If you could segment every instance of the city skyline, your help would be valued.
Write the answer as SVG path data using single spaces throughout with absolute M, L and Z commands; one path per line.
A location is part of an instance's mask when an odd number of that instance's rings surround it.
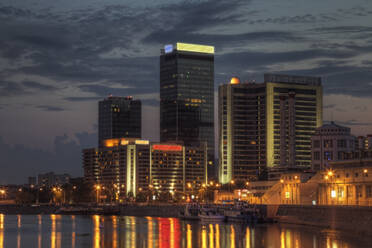
M 45 1 L 38 4 L 4 1 L 0 5 L 1 30 L 7 35 L 1 36 L 0 61 L 0 116 L 1 120 L 0 143 L 3 173 L 0 179 L 0 184 L 7 183 L 11 179 L 16 182 L 23 183 L 30 174 L 51 171 L 70 173 L 74 176 L 82 175 L 80 155 L 81 148 L 95 146 L 97 139 L 97 101 L 111 93 L 117 96 L 131 95 L 143 101 L 143 137 L 152 140 L 159 140 L 158 96 L 159 92 L 158 58 L 160 49 L 163 45 L 180 41 L 216 46 L 215 97 L 218 85 L 228 82 L 232 76 L 237 76 L 243 80 L 255 80 L 262 83 L 264 72 L 272 72 L 319 76 L 324 80 L 324 120 L 332 120 L 352 128 L 352 133 L 357 135 L 372 133 L 372 118 L 365 113 L 370 112 L 371 76 L 370 70 L 372 62 L 369 58 L 372 48 L 370 20 L 372 5 L 366 1 L 330 1 L 314 4 L 304 2 L 302 6 L 286 10 L 292 1 L 284 2 L 279 6 L 253 1 L 178 2 L 173 4 L 162 0 L 160 7 L 152 5 L 144 8 L 145 3 L 116 5 L 117 1 L 106 1 L 105 5 L 83 2 L 78 4 L 68 1 L 63 6 Z M 194 22 L 194 17 L 200 18 L 200 22 Z M 348 99 L 348 106 L 342 104 Z

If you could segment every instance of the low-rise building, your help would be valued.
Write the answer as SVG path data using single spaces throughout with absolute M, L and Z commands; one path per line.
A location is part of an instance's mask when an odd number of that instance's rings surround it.
M 344 160 L 344 153 L 348 153 L 354 151 L 355 147 L 355 138 L 350 132 L 350 128 L 341 126 L 331 122 L 330 124 L 326 124 L 316 129 L 315 135 L 313 135 L 311 139 L 312 143 L 312 169 L 316 171 L 324 169 L 328 167 L 330 162 L 335 161 Z
M 121 138 L 123 139 L 112 139 L 104 141 L 104 147 L 88 149 L 83 150 L 83 163 L 85 180 L 92 185 L 99 185 L 107 191 L 111 189 L 117 199 L 122 194 L 135 196 L 140 191 L 145 191 L 149 190 L 154 191 L 179 192 L 186 193 L 186 191 L 198 190 L 202 184 L 207 182 L 207 149 L 205 145 L 191 147 L 173 143 L 151 143 L 147 140 L 131 139 Z M 187 183 L 193 187 L 186 187 Z
M 262 200 L 263 204 L 289 204 L 312 205 L 347 205 L 372 206 L 372 159 L 365 159 L 339 161 L 330 163 L 329 168 L 319 171 L 315 174 L 308 173 L 296 174 L 283 174 L 280 181 L 263 195 Z

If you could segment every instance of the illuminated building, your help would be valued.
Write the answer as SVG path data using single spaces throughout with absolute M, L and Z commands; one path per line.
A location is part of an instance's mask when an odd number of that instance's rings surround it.
M 124 138 L 141 138 L 141 100 L 135 100 L 131 97 L 117 97 L 109 96 L 109 97 L 99 102 L 99 118 L 98 116 L 99 145 L 102 146 L 102 142 L 107 139 Z
M 341 126 L 331 122 L 330 124 L 326 124 L 316 129 L 315 134 L 311 137 L 312 143 L 312 169 L 316 171 L 321 169 L 325 169 L 329 164 L 329 162 L 334 161 L 343 160 L 345 157 L 345 153 L 353 152 L 355 143 L 355 137 L 350 134 L 350 128 Z
M 56 174 L 53 172 L 48 172 L 50 173 L 40 174 L 38 176 L 38 186 L 40 187 L 44 186 L 49 187 L 56 185 L 63 185 L 69 183 L 70 181 L 71 176 L 68 174 Z
M 129 139 L 120 138 L 122 139 L 111 139 L 103 141 L 104 147 L 88 149 L 83 150 L 84 177 L 86 181 L 93 185 L 101 185 L 107 189 L 106 195 L 112 194 L 111 198 L 118 194 L 133 194 L 134 196 L 140 191 L 154 190 L 159 191 L 165 191 L 170 193 L 177 192 L 185 192 L 185 186 L 187 182 L 192 183 L 196 186 L 192 189 L 197 189 L 204 183 L 206 183 L 206 168 L 207 164 L 206 153 L 206 145 L 202 146 L 187 146 L 171 143 L 157 143 L 151 144 L 148 140 Z
M 182 141 L 187 146 L 198 146 L 202 143 L 207 142 L 208 148 L 208 158 L 209 170 L 208 174 L 213 177 L 215 173 L 213 170 L 214 156 L 214 47 L 210 46 L 181 43 L 174 45 L 167 45 L 161 50 L 160 63 L 160 138 L 161 142 L 167 142 Z
M 237 180 L 250 180 L 258 178 L 261 173 L 266 169 L 266 89 L 264 84 L 258 84 L 240 83 L 239 78 L 232 78 L 230 83 L 219 86 L 219 153 L 220 162 L 219 173 L 220 183 L 229 183 L 232 179 Z
M 315 133 L 315 129 L 322 125 L 322 92 L 321 79 L 316 77 L 291 76 L 287 75 L 264 74 L 265 83 L 241 83 L 238 78 L 233 78 L 229 84 L 219 86 L 219 150 L 220 154 L 219 173 L 219 179 L 221 183 L 227 183 L 234 179 L 243 180 L 256 180 L 264 177 L 265 171 L 269 170 L 269 179 L 274 180 L 279 178 L 282 172 L 302 168 L 311 168 L 311 136 Z
M 372 135 L 370 134 L 366 136 L 358 136 L 356 140 L 355 149 L 357 151 L 359 151 L 372 150 Z
M 108 192 L 107 192 L 113 199 L 118 194 L 131 194 L 136 195 L 138 189 L 141 188 L 145 190 L 148 188 L 149 174 L 149 141 L 145 140 L 127 139 L 122 138 L 120 139 L 112 139 L 103 141 L 104 146 L 99 148 L 83 149 L 83 157 L 84 179 L 92 185 L 100 185 L 106 188 Z
M 365 158 L 359 158 L 354 160 L 332 161 L 327 169 L 321 170 L 315 173 L 306 172 L 298 173 L 286 173 L 281 175 L 281 180 L 263 195 L 261 200 L 263 204 L 289 204 L 312 205 L 348 205 L 371 206 L 372 202 L 372 177 L 369 176 L 372 169 L 372 153 L 369 151 Z

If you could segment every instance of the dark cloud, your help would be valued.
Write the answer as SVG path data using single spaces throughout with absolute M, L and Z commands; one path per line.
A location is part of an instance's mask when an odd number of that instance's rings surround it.
M 60 107 L 55 106 L 43 105 L 38 105 L 40 106 L 36 106 L 36 108 L 46 111 L 55 112 L 65 111 L 65 109 Z
M 186 33 L 180 30 L 176 30 L 168 31 L 161 30 L 159 31 L 155 31 L 143 39 L 143 42 L 148 43 L 164 44 L 169 43 L 174 43 L 181 40 L 185 42 L 194 43 L 211 44 L 215 45 L 217 49 L 220 48 L 237 45 L 248 44 L 256 42 L 268 42 L 303 41 L 306 39 L 295 34 L 290 32 L 277 31 L 255 32 L 246 33 L 240 34 L 208 34 Z
M 338 121 L 336 122 L 342 125 L 349 126 L 368 126 L 372 125 L 372 122 L 361 122 L 354 119 L 350 119 L 352 120 L 342 121 Z
M 78 87 L 84 92 L 87 92 L 96 94 L 98 96 L 104 97 L 109 95 L 111 94 L 119 96 L 125 96 L 138 94 L 142 93 L 153 93 L 155 88 L 151 87 L 147 87 L 135 88 L 134 86 L 126 88 L 121 88 L 111 87 L 99 84 L 85 84 L 87 85 L 82 85 Z
M 368 32 L 372 32 L 372 27 L 364 26 L 336 26 L 332 27 L 324 27 L 311 29 L 310 31 L 313 31 L 325 33 L 329 34 L 330 33 L 344 33 L 342 34 L 349 33 L 357 33 Z
M 52 170 L 58 173 L 68 173 L 74 176 L 82 176 L 83 174 L 81 163 L 81 152 L 83 148 L 92 147 L 96 146 L 97 140 L 97 133 L 75 133 L 77 141 L 73 141 L 66 135 L 60 136 L 56 136 L 54 142 L 54 147 L 53 151 L 46 151 L 33 148 L 29 148 L 23 145 L 15 145 L 13 146 L 6 144 L 0 136 L 0 155 L 2 159 L 2 173 L 0 173 L 0 184 L 13 183 L 25 183 L 28 176 L 35 176 L 40 173 L 48 172 Z
M 103 98 L 101 97 L 67 97 L 63 98 L 64 100 L 74 102 L 80 102 L 93 101 L 95 102 Z
M 57 87 L 52 86 L 50 85 L 42 84 L 37 82 L 31 81 L 24 81 L 22 82 L 23 86 L 24 86 L 28 88 L 44 91 L 52 91 L 57 90 Z
M 338 20 L 334 17 L 329 15 L 325 15 L 323 14 L 319 15 L 305 14 L 306 15 L 285 16 L 275 18 L 271 17 L 263 19 L 258 19 L 249 21 L 249 24 L 261 24 L 259 25 L 266 24 L 282 24 L 280 25 L 289 24 L 306 24 L 323 23 Z
M 12 97 L 26 94 L 27 93 L 28 93 L 24 88 L 17 83 L 13 82 L 0 81 L 0 96 L 5 97 Z

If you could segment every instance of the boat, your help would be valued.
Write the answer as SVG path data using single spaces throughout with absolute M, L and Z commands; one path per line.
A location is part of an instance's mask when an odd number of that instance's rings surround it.
M 234 222 L 253 223 L 257 223 L 257 217 L 256 212 L 247 210 L 245 209 L 229 209 L 224 211 L 224 214 L 228 222 L 229 221 Z
M 185 209 L 180 211 L 179 216 L 179 218 L 186 220 L 199 220 L 199 215 L 198 217 L 200 207 L 199 206 L 198 204 L 187 204 L 185 207 Z
M 224 215 L 219 213 L 214 209 L 208 209 L 205 208 L 201 209 L 199 214 L 198 215 L 200 220 L 204 222 L 222 222 L 226 219 Z

